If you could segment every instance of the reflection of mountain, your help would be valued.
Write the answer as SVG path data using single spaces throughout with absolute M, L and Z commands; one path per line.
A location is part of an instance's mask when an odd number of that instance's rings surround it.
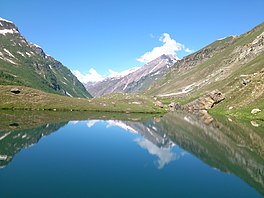
M 170 113 L 161 118 L 143 122 L 117 121 L 108 121 L 108 126 L 117 126 L 129 131 L 141 134 L 142 138 L 136 138 L 135 141 L 140 147 L 146 149 L 150 154 L 158 157 L 157 164 L 159 169 L 182 155 L 173 152 L 172 149 L 175 143 L 184 149 L 190 152 L 211 166 L 223 171 L 237 175 L 264 195 L 264 132 L 263 128 L 259 127 L 253 129 L 250 122 L 246 123 L 231 122 L 227 120 L 215 121 L 208 126 L 191 114 L 177 113 Z M 0 166 L 5 166 L 12 160 L 13 156 L 22 149 L 38 142 L 41 137 L 50 134 L 66 124 L 66 120 L 77 120 L 81 118 L 90 118 L 81 112 L 82 115 L 52 113 L 52 112 L 33 114 L 33 112 L 21 112 L 19 111 L 15 114 L 0 114 Z M 94 120 L 90 121 L 87 126 L 91 127 L 99 120 L 101 120 L 103 115 L 90 115 Z M 45 124 L 45 123 L 61 122 L 59 124 Z M 116 119 L 116 116 L 111 118 Z
M 5 166 L 13 159 L 14 155 L 24 148 L 25 148 L 37 143 L 41 137 L 46 136 L 57 130 L 63 126 L 66 125 L 69 120 L 78 120 L 97 119 L 89 122 L 91 128 L 98 120 L 110 119 L 116 118 L 115 119 L 139 120 L 143 119 L 138 116 L 140 115 L 134 114 L 130 115 L 126 114 L 115 114 L 105 113 L 91 112 L 87 113 L 81 112 L 64 112 L 42 111 L 0 111 L 0 168 Z M 144 119 L 146 119 L 148 119 L 153 115 L 144 115 Z
M 36 127 L 38 128 L 33 128 L 30 126 L 32 128 L 27 129 L 20 129 L 16 130 L 16 127 L 20 126 L 17 123 L 14 123 L 10 124 L 10 130 L 8 130 L 0 131 L 0 167 L 2 168 L 6 166 L 13 158 L 15 154 L 19 152 L 22 149 L 30 146 L 35 144 L 44 136 L 46 136 L 57 130 L 66 124 L 67 123 L 53 124 L 46 124 Z
M 121 121 L 111 120 L 106 122 L 108 123 L 107 127 L 114 126 L 116 126 L 133 133 L 138 133 L 143 137 L 135 139 L 135 141 L 141 148 L 145 149 L 150 153 L 148 154 L 154 155 L 158 157 L 157 166 L 160 170 L 161 169 L 167 164 L 181 156 L 183 154 L 176 155 L 176 153 L 172 152 L 172 147 L 173 149 L 174 144 L 166 134 L 166 131 L 160 130 L 158 125 L 155 125 L 155 122 L 151 121 L 147 121 L 142 123 L 138 122 L 125 121 Z
M 206 125 L 190 114 L 171 113 L 164 116 L 159 123 L 152 122 L 153 124 L 170 137 L 172 141 L 173 141 L 187 151 L 192 153 L 211 166 L 221 170 L 221 171 L 233 173 L 238 176 L 251 185 L 262 194 L 264 194 L 264 134 L 261 128 L 257 131 L 253 130 L 249 122 L 249 125 L 222 120 L 221 122 L 218 121 L 214 122 L 210 125 Z

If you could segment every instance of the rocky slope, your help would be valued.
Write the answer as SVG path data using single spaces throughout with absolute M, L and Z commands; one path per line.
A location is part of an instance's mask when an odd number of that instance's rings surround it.
M 262 109 L 264 106 L 263 97 L 264 99 L 264 79 L 263 75 L 264 61 L 264 22 L 250 31 L 239 36 L 232 36 L 218 40 L 195 53 L 185 57 L 172 66 L 159 80 L 155 81 L 151 87 L 145 92 L 150 95 L 155 95 L 164 98 L 176 99 L 184 103 L 196 99 L 205 94 L 217 89 L 225 95 L 226 99 L 221 104 L 224 110 L 228 110 L 229 107 L 234 110 L 240 109 L 248 106 L 257 106 Z
M 22 85 L 49 92 L 76 97 L 91 97 L 91 95 L 87 92 L 85 88 L 71 72 L 69 69 L 62 65 L 61 63 L 45 53 L 42 48 L 27 41 L 20 33 L 15 24 L 0 17 L 0 85 Z
M 116 77 L 108 78 L 102 81 L 98 82 L 94 84 L 90 84 L 90 83 L 86 85 L 87 90 L 95 97 L 103 96 L 103 95 L 115 92 L 131 93 L 143 90 L 149 86 L 157 79 L 165 73 L 168 69 L 171 66 L 177 61 L 176 58 L 171 55 L 163 55 L 148 63 L 136 70 L 124 76 L 120 76 Z

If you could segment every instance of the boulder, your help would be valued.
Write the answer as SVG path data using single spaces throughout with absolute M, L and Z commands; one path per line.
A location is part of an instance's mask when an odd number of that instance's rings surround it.
M 13 88 L 9 91 L 15 94 L 19 94 L 21 91 L 17 88 Z
M 259 127 L 261 125 L 259 124 L 255 121 L 251 121 L 251 125 L 255 127 Z
M 169 107 L 171 111 L 177 110 L 181 109 L 181 105 L 177 103 L 172 102 L 172 103 L 169 104 Z
M 260 109 L 256 108 L 251 110 L 251 114 L 256 114 L 261 111 Z
M 164 108 L 164 106 L 162 102 L 158 101 L 156 101 L 155 104 L 155 106 L 157 106 L 161 108 Z
M 211 92 L 190 103 L 186 105 L 184 109 L 186 109 L 188 111 L 192 112 L 196 110 L 206 110 L 210 109 L 215 105 L 225 99 L 224 95 L 219 91 L 217 90 L 215 90 Z

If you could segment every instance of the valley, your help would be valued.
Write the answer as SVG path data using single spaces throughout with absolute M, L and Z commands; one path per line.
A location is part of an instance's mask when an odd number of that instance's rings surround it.
M 121 76 L 110 77 L 98 82 L 83 84 L 61 63 L 45 53 L 42 48 L 29 42 L 22 36 L 14 23 L 1 19 L 0 34 L 1 43 L 0 60 L 0 68 L 1 98 L 0 109 L 42 109 L 70 110 L 129 112 L 164 113 L 170 110 L 169 105 L 173 103 L 184 105 L 192 102 L 215 90 L 219 90 L 225 99 L 207 111 L 214 115 L 227 115 L 250 119 L 255 116 L 250 113 L 253 108 L 261 109 L 256 116 L 262 120 L 264 113 L 264 91 L 264 23 L 239 36 L 232 36 L 217 40 L 202 49 L 187 56 L 180 60 L 171 55 L 163 55 L 139 68 L 131 69 L 128 73 Z M 9 90 L 18 88 L 24 91 L 18 94 L 13 94 Z

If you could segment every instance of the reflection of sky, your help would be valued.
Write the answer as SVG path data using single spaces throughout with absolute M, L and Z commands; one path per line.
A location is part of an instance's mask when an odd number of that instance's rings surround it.
M 157 163 L 157 167 L 158 169 L 162 169 L 164 166 L 168 164 L 174 160 L 179 159 L 182 155 L 183 157 L 184 153 L 181 153 L 178 155 L 172 151 L 173 147 L 174 146 L 167 148 L 163 147 L 159 147 L 147 139 L 142 137 L 140 138 L 136 138 L 135 141 L 141 148 L 146 149 L 149 153 L 150 154 L 158 157 Z M 106 128 L 114 127 L 118 127 L 121 128 L 126 131 L 134 133 L 138 133 L 136 130 L 129 126 L 125 123 L 121 121 L 112 120 L 108 120 L 107 122 L 106 120 Z M 95 124 L 100 122 L 100 120 L 89 120 L 86 125 L 90 128 L 94 126 Z M 150 132 L 149 128 L 146 129 Z
M 176 154 L 172 152 L 172 148 L 167 148 L 159 147 L 154 144 L 148 140 L 146 139 L 141 138 L 137 138 L 136 140 L 135 138 L 135 142 L 137 142 L 140 147 L 147 150 L 151 155 L 154 155 L 158 157 L 159 158 L 157 162 L 158 162 L 158 169 L 162 169 L 165 165 L 176 159 L 178 159 L 177 158 Z

